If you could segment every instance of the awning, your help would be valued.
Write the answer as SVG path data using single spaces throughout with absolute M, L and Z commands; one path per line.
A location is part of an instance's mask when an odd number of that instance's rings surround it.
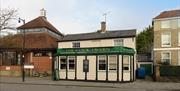
M 115 46 L 111 47 L 99 47 L 83 48 L 61 48 L 57 49 L 57 54 L 55 55 L 59 56 L 63 56 L 76 55 L 105 55 L 116 54 L 129 55 L 133 55 L 135 54 L 135 50 L 132 48 L 120 46 Z

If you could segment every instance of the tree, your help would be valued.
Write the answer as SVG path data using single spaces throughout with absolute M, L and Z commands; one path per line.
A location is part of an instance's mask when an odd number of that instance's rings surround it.
M 137 35 L 136 42 L 136 49 L 138 53 L 151 53 L 153 46 L 153 27 L 151 26 L 149 26 L 146 28 L 141 32 Z
M 17 14 L 17 10 L 13 9 L 0 9 L 0 34 L 1 32 L 1 31 L 6 29 L 10 29 L 14 30 L 15 28 L 14 29 L 14 24 L 12 24 L 12 20 L 16 19 Z

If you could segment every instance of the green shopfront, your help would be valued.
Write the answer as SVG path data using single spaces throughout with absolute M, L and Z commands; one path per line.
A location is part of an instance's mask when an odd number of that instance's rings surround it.
M 84 48 L 61 48 L 57 50 L 57 55 L 56 59 L 53 64 L 54 64 L 54 78 L 57 80 L 76 80 L 95 81 L 110 81 L 123 82 L 127 82 L 134 81 L 135 79 L 135 64 L 134 57 L 135 53 L 134 49 L 126 47 L 118 46 L 115 46 L 111 47 L 104 47 Z

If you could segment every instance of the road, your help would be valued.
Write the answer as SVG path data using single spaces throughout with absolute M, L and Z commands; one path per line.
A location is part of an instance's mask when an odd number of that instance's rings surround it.
M 94 87 L 86 87 L 70 86 L 62 86 L 46 85 L 35 85 L 27 84 L 29 85 L 25 84 L 12 84 L 0 83 L 0 91 L 180 91 L 178 90 L 170 90 L 156 89 L 152 89 L 154 88 L 150 89 L 134 88 L 110 88 Z

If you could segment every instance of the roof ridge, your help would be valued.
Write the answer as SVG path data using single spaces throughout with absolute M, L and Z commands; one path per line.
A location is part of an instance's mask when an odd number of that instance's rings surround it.
M 137 29 L 126 29 L 124 30 L 111 30 L 107 31 L 108 34 L 108 32 L 112 32 L 123 31 L 133 31 Z M 88 33 L 84 33 L 72 34 L 66 34 L 69 35 L 76 35 L 87 34 L 100 33 L 98 32 L 90 32 Z M 103 33 L 101 34 L 105 34 L 107 32 Z M 66 36 L 66 35 L 65 34 L 65 36 Z

